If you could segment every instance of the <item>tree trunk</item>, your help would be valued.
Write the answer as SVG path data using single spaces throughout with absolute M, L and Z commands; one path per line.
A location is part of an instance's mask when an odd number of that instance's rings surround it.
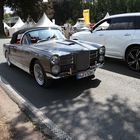
M 3 18 L 4 20 L 4 0 L 2 0 L 0 3 L 0 37 L 4 37 L 5 36 L 4 29 Z

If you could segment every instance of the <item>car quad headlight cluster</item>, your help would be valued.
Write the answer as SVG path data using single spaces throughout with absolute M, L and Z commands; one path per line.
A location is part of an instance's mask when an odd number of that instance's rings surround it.
M 104 56 L 102 55 L 99 56 L 99 61 L 102 62 L 104 61 Z
M 59 74 L 60 70 L 60 66 L 59 65 L 60 61 L 60 57 L 56 55 L 55 55 L 51 57 L 50 61 L 52 65 L 52 73 L 55 75 Z
M 52 56 L 50 60 L 51 62 L 51 64 L 56 65 L 58 65 L 60 61 L 60 57 L 56 55 Z
M 105 47 L 101 47 L 99 50 L 99 54 L 104 54 L 105 52 Z
M 55 76 L 56 75 L 60 72 L 60 66 L 59 65 L 56 65 L 52 66 L 52 72 Z

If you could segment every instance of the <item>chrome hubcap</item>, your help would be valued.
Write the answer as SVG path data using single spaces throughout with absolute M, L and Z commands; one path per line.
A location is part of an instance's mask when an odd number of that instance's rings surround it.
M 44 83 L 44 77 L 42 69 L 39 64 L 35 64 L 34 67 L 34 75 L 36 80 L 39 85 L 43 85 Z
M 135 50 L 131 50 L 128 54 L 127 61 L 129 67 L 134 70 L 138 70 L 136 71 L 140 70 L 140 49 L 133 49 Z

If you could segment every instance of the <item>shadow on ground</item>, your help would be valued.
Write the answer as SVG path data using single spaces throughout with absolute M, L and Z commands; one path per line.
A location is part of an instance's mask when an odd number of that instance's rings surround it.
M 129 76 L 140 79 L 140 72 L 136 72 L 129 69 L 124 61 L 116 59 L 111 58 L 107 58 L 106 56 L 104 67 L 101 69 L 103 69 L 113 72 L 124 75 Z
M 110 98 L 108 98 L 104 104 L 96 101 L 91 95 L 91 93 L 87 92 L 85 92 L 80 98 L 73 100 L 68 100 L 62 103 L 63 102 L 58 101 L 54 102 L 51 106 L 47 107 L 43 110 L 47 115 L 50 118 L 62 128 L 67 132 L 71 133 L 77 140 L 91 140 L 95 139 L 100 140 L 139 140 L 140 138 L 140 113 L 139 115 L 140 110 L 140 108 L 138 112 L 131 110 L 127 103 L 127 100 L 123 100 L 116 95 L 115 95 Z
M 17 116 L 16 114 L 16 117 L 8 122 L 6 123 L 9 124 L 10 129 L 9 127 L 10 135 L 11 133 L 10 139 L 15 140 L 24 140 L 35 139 L 33 140 L 45 139 L 45 136 L 42 135 L 41 132 L 39 133 L 40 130 L 36 128 L 31 124 L 29 119 L 25 115 L 23 112 L 19 112 Z M 47 140 L 47 137 L 46 138 Z
M 79 80 L 78 81 L 74 79 L 60 80 L 54 82 L 52 87 L 50 89 L 46 89 L 39 86 L 37 84 L 33 78 L 33 77 L 21 70 L 16 67 L 9 68 L 6 63 L 2 63 L 1 65 L 0 63 L 0 74 L 17 92 L 21 94 L 26 98 L 33 104 L 38 108 L 51 104 L 53 101 L 57 101 L 57 100 L 61 101 L 73 99 L 79 96 L 83 91 L 88 89 L 91 88 L 95 88 L 99 85 L 101 81 L 98 79 L 91 80 L 87 79 Z
M 129 104 L 127 99 L 123 99 L 117 95 L 113 95 L 107 98 L 105 102 L 100 102 L 95 100 L 94 96 L 96 93 L 90 91 L 91 88 L 95 89 L 99 86 L 101 81 L 99 79 L 91 80 L 83 80 L 77 81 L 72 79 L 66 80 L 60 80 L 54 83 L 54 87 L 50 89 L 44 89 L 38 86 L 37 85 L 32 77 L 21 70 L 15 67 L 9 69 L 6 64 L 0 64 L 0 75 L 4 77 L 16 91 L 20 93 L 38 108 L 45 113 L 47 117 L 48 117 L 53 121 L 61 128 L 74 138 L 74 139 L 79 140 L 94 140 L 92 139 L 101 140 L 140 140 L 140 108 L 137 104 L 137 110 L 132 110 Z M 115 69 L 113 70 L 118 73 Z M 107 66 L 104 67 L 107 69 Z

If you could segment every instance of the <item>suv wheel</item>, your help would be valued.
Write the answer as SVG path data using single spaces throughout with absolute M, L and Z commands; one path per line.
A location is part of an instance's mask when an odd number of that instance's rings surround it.
M 126 54 L 126 61 L 129 68 L 136 71 L 140 71 L 140 46 L 138 47 L 134 47 L 128 50 Z

